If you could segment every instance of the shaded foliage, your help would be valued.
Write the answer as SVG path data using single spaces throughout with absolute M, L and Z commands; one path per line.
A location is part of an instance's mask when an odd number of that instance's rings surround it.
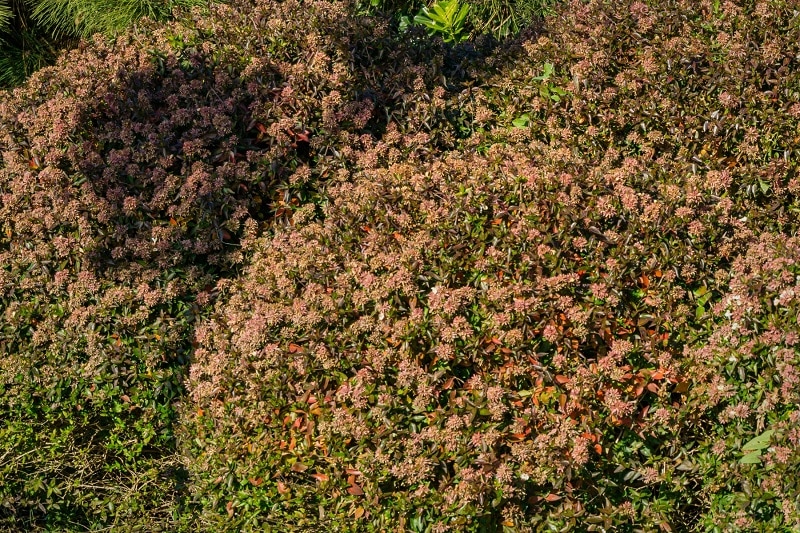
M 130 27 L 143 17 L 161 21 L 169 19 L 174 9 L 188 8 L 207 4 L 206 0 L 171 0 L 167 1 L 135 0 L 3 0 L 0 4 L 0 87 L 11 87 L 19 85 L 34 72 L 43 67 L 54 63 L 61 52 L 77 45 L 79 37 L 89 38 L 96 33 L 112 36 Z

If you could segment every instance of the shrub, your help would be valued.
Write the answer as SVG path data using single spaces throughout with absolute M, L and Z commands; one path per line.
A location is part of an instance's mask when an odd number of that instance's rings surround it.
M 770 280 L 795 257 L 775 244 L 747 264 L 759 239 L 780 243 L 798 230 L 794 117 L 797 113 L 796 18 L 781 2 L 739 6 L 676 2 L 650 7 L 642 2 L 571 2 L 549 23 L 547 36 L 534 36 L 491 57 L 460 95 L 433 88 L 431 99 L 467 128 L 458 150 L 432 152 L 417 161 L 399 157 L 415 130 L 399 135 L 388 129 L 378 143 L 364 145 L 357 166 L 327 186 L 322 217 L 301 206 L 291 224 L 242 240 L 249 256 L 241 277 L 223 284 L 213 317 L 198 328 L 183 430 L 207 529 L 275 528 L 414 531 L 638 528 L 647 531 L 753 527 L 787 531 L 797 526 L 797 484 L 780 476 L 796 465 L 794 355 L 776 333 L 793 325 L 760 315 L 782 285 L 769 286 L 751 320 L 764 324 L 734 343 L 756 350 L 745 368 L 724 366 L 730 351 L 718 320 L 720 297 L 741 292 L 733 276 L 755 268 Z M 741 462 L 743 446 L 763 454 L 763 465 Z M 750 290 L 761 291 L 761 273 Z
M 797 367 L 800 361 L 796 347 L 798 340 L 798 303 L 800 247 L 796 236 L 764 234 L 752 241 L 747 250 L 732 263 L 729 287 L 708 311 L 708 334 L 686 351 L 694 373 L 701 385 L 694 390 L 691 401 L 702 414 L 717 422 L 709 433 L 709 439 L 699 446 L 698 463 L 704 469 L 702 490 L 708 494 L 709 511 L 702 524 L 709 530 L 743 529 L 790 530 L 800 525 L 800 509 L 797 504 L 800 491 L 794 472 L 800 467 L 800 440 L 798 402 L 800 391 Z
M 525 29 L 538 25 L 544 17 L 552 14 L 555 6 L 559 0 L 472 0 L 462 3 L 454 2 L 450 4 L 468 12 L 464 14 L 463 26 L 456 32 L 456 36 L 467 30 L 462 36 L 469 34 L 473 37 L 489 35 L 497 39 L 502 39 L 515 36 Z M 422 2 L 418 0 L 372 0 L 357 2 L 358 13 L 385 13 L 391 15 L 399 25 L 401 31 L 405 31 L 408 27 L 415 23 L 424 27 L 437 29 L 435 24 L 431 25 L 431 19 L 425 13 L 429 10 L 435 10 L 437 4 L 444 6 L 448 2 Z M 448 28 L 453 28 L 453 23 L 444 20 L 438 23 L 443 27 L 438 29 L 440 35 L 447 40 L 459 41 Z M 422 16 L 422 20 L 414 20 Z
M 99 38 L 0 101 L 0 344 L 4 352 L 0 409 L 0 519 L 7 529 L 80 528 L 315 531 L 752 530 L 791 531 L 798 527 L 796 368 L 798 227 L 796 119 L 800 114 L 798 20 L 789 2 L 571 2 L 559 9 L 542 34 L 527 33 L 488 54 L 482 43 L 447 47 L 416 32 L 408 39 L 382 18 L 356 18 L 349 3 L 260 1 L 234 8 L 222 5 L 162 27 L 150 24 L 111 43 Z
M 151 23 L 110 43 L 99 35 L 90 45 L 70 52 L 59 65 L 38 71 L 27 84 L 4 96 L 0 108 L 2 163 L 0 167 L 0 345 L 4 354 L 0 401 L 2 428 L 0 521 L 11 529 L 93 527 L 103 523 L 151 528 L 168 526 L 180 510 L 186 471 L 175 455 L 174 401 L 182 396 L 182 375 L 192 353 L 192 330 L 197 320 L 211 309 L 217 280 L 235 274 L 242 259 L 239 243 L 245 221 L 254 226 L 290 216 L 296 204 L 314 200 L 318 182 L 331 178 L 354 157 L 347 149 L 381 122 L 372 115 L 377 101 L 390 113 L 435 67 L 405 66 L 384 84 L 375 74 L 398 62 L 380 20 L 351 20 L 342 6 L 323 2 L 310 17 L 294 3 L 264 3 L 256 11 L 217 6 L 208 18 L 195 10 L 194 17 L 162 27 Z M 372 34 L 371 50 L 360 39 Z

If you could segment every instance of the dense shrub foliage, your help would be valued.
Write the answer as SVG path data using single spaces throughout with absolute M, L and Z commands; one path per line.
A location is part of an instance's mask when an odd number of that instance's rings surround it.
M 800 401 L 800 254 L 797 171 L 800 109 L 800 18 L 789 1 L 574 1 L 558 9 L 544 29 L 492 50 L 477 43 L 446 47 L 417 30 L 402 35 L 381 17 L 353 17 L 349 3 L 259 1 L 249 6 L 217 6 L 165 26 L 149 25 L 110 44 L 99 39 L 0 99 L 0 352 L 0 523 L 9 529 L 113 529 L 231 531 L 794 531 L 799 527 Z
M 139 521 L 150 531 L 159 517 L 165 525 L 181 504 L 185 467 L 174 457 L 174 399 L 182 393 L 181 377 L 191 355 L 195 324 L 212 302 L 217 278 L 234 275 L 243 258 L 239 241 L 244 220 L 253 225 L 288 215 L 295 206 L 316 197 L 318 184 L 342 169 L 351 146 L 381 124 L 371 120 L 376 104 L 385 112 L 415 113 L 403 107 L 402 94 L 414 92 L 419 75 L 441 75 L 440 58 L 427 69 L 415 67 L 413 50 L 392 49 L 383 21 L 350 18 L 339 4 L 321 4 L 310 15 L 291 2 L 238 13 L 221 4 L 213 14 L 164 27 L 153 25 L 110 44 L 98 35 L 93 45 L 72 52 L 63 64 L 37 72 L 28 84 L 4 96 L 0 108 L 2 131 L 0 278 L 2 310 L 0 345 L 4 354 L 2 380 L 3 458 L 0 517 L 17 530 L 41 524 L 62 529 L 72 522 Z M 430 58 L 442 55 L 440 47 L 420 43 Z M 383 71 L 398 63 L 400 71 L 390 76 Z M 412 118 L 406 128 L 418 127 Z

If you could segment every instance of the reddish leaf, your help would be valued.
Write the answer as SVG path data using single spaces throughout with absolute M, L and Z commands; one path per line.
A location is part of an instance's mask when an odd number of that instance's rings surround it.
M 302 347 L 294 343 L 290 343 L 288 347 L 289 351 L 289 353 L 296 353 L 302 351 Z
M 328 476 L 324 474 L 316 473 L 311 475 L 312 478 L 319 482 L 324 482 L 329 480 L 329 476 Z
M 355 484 L 352 484 L 347 490 L 347 491 L 350 495 L 357 496 L 363 495 L 364 493 L 362 489 L 359 485 Z
M 556 383 L 563 385 L 567 383 L 571 380 L 567 377 L 563 375 L 556 375 L 554 379 L 555 379 Z
M 548 502 L 554 502 L 558 501 L 562 499 L 562 497 L 557 495 L 553 493 L 549 493 L 544 499 Z

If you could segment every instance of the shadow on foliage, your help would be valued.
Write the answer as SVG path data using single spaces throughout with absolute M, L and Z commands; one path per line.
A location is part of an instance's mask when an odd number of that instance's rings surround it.
M 358 149 L 379 139 L 389 129 L 424 128 L 435 147 L 453 146 L 456 141 L 449 132 L 462 110 L 433 110 L 424 96 L 440 86 L 454 93 L 470 85 L 470 72 L 496 44 L 488 41 L 451 48 L 418 35 L 398 36 L 382 19 L 354 18 L 338 3 L 264 3 L 248 8 L 215 7 L 208 16 L 194 15 L 163 27 L 151 25 L 110 45 L 100 40 L 72 52 L 57 66 L 40 71 L 19 89 L 5 94 L 0 109 L 2 161 L 0 168 L 0 352 L 7 354 L 0 367 L 0 525 L 23 530 L 109 526 L 173 529 L 192 520 L 185 508 L 186 474 L 176 449 L 175 407 L 184 392 L 182 381 L 194 347 L 195 325 L 210 312 L 224 280 L 236 276 L 247 256 L 241 242 L 278 224 L 288 224 L 296 210 L 312 204 L 320 216 L 325 183 L 358 167 Z M 397 120 L 415 109 L 417 124 Z

